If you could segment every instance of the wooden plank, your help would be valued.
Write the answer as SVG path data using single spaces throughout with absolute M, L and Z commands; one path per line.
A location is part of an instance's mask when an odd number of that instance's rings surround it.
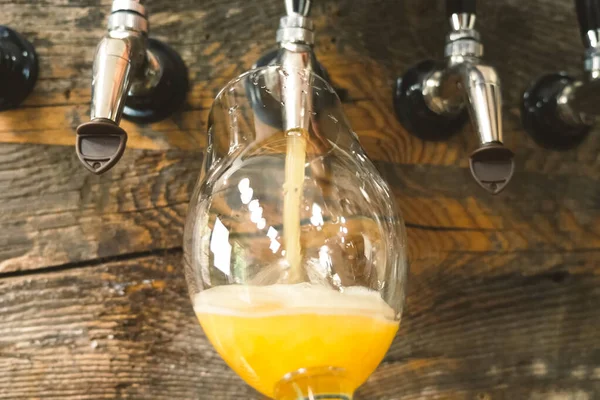
M 130 397 L 159 399 L 176 398 L 220 399 L 249 398 L 252 394 L 215 354 L 204 337 L 191 309 L 180 265 L 181 254 L 153 257 L 101 266 L 11 280 L 0 280 L 0 321 L 0 399 L 58 398 L 65 399 L 89 399 Z
M 599 269 L 600 251 L 584 253 L 562 252 L 555 256 L 562 261 L 552 266 L 553 261 L 543 253 L 525 255 L 516 259 L 500 254 L 478 257 L 457 252 L 452 256 L 458 264 L 430 259 L 428 263 L 419 261 L 411 273 L 407 306 L 399 334 L 380 368 L 358 392 L 357 400 L 421 399 L 593 399 L 600 395 L 600 354 L 597 350 L 597 339 L 600 332 L 600 273 Z M 229 400 L 233 398 L 259 399 L 221 361 L 205 338 L 194 317 L 186 290 L 179 251 L 119 261 L 83 268 L 71 269 L 0 280 L 0 399 L 56 398 L 67 399 L 130 398 Z M 547 270 L 536 270 L 538 262 L 545 263 Z
M 0 150 L 0 199 L 2 206 L 0 217 L 0 271 L 4 273 L 83 261 L 154 249 L 179 247 L 189 198 L 201 166 L 202 155 L 198 152 L 129 150 L 113 171 L 99 177 L 82 170 L 71 147 L 28 145 L 2 145 Z M 489 196 L 477 187 L 466 168 L 430 165 L 400 165 L 378 162 L 377 166 L 394 190 L 399 208 L 409 228 L 409 249 L 412 257 L 418 258 L 433 251 L 504 252 L 576 250 L 596 249 L 600 247 L 600 213 L 597 200 L 596 179 L 587 175 L 577 176 L 569 173 L 576 168 L 573 162 L 566 171 L 550 175 L 537 171 L 552 167 L 551 163 L 519 172 L 506 192 L 498 197 Z
M 114 170 L 101 177 L 94 176 L 82 170 L 72 148 L 57 146 L 21 145 L 3 145 L 0 150 L 0 197 L 3 206 L 0 215 L 0 271 L 4 273 L 83 261 L 104 257 L 163 248 L 179 247 L 189 198 L 201 166 L 202 154 L 179 151 L 155 151 L 129 150 Z M 418 258 L 433 250 L 444 253 L 449 251 L 496 252 L 583 250 L 597 249 L 600 245 L 600 212 L 597 201 L 596 180 L 590 176 L 552 175 L 531 171 L 521 171 L 504 194 L 498 197 L 489 196 L 477 187 L 465 168 L 429 165 L 397 165 L 379 162 L 377 166 L 394 190 L 399 207 L 409 228 L 409 248 L 411 256 Z
M 405 164 L 420 164 L 468 167 L 468 156 L 478 145 L 475 134 L 468 127 L 467 132 L 457 134 L 446 142 L 424 142 L 406 132 L 396 120 L 392 112 L 368 99 L 344 103 L 344 111 L 370 158 L 374 160 Z M 569 174 L 599 176 L 600 162 L 597 155 L 600 150 L 600 135 L 592 134 L 584 145 L 574 151 L 564 152 L 549 151 L 539 148 L 521 129 L 517 109 L 505 114 L 505 126 L 506 144 L 516 152 L 517 176 L 521 170 L 552 174 Z M 85 106 L 59 106 L 38 108 L 22 108 L 11 112 L 11 118 L 25 121 L 16 130 L 1 123 L 4 114 L 0 114 L 0 142 L 11 143 L 33 143 L 70 146 L 74 153 L 75 130 L 79 123 L 86 120 Z M 206 126 L 209 108 L 182 111 L 174 117 L 152 125 L 138 125 L 123 120 L 122 125 L 129 133 L 127 151 L 134 149 L 163 150 L 177 149 L 195 152 L 205 151 L 206 143 Z
M 0 252 L 4 271 L 22 270 L 104 257 L 135 251 L 146 251 L 157 248 L 180 246 L 182 227 L 190 192 L 200 167 L 201 155 L 184 158 L 179 154 L 159 152 L 128 152 L 125 162 L 117 166 L 115 171 L 104 177 L 96 177 L 82 171 L 70 147 L 47 146 L 43 149 L 20 145 L 5 145 L 0 148 L 3 160 L 0 176 L 0 184 L 3 190 L 1 219 Z M 132 170 L 126 165 L 136 165 Z

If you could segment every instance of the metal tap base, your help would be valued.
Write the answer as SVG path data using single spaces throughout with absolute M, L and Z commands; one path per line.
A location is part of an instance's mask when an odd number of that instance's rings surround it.
M 184 62 L 176 51 L 167 45 L 155 39 L 148 39 L 148 50 L 157 58 L 162 69 L 162 75 L 157 85 L 147 94 L 136 96 L 131 95 L 126 98 L 123 113 L 124 118 L 137 123 L 150 123 L 162 120 L 181 108 L 186 99 L 189 88 L 188 71 Z
M 405 74 L 396 81 L 394 89 L 394 109 L 401 124 L 412 134 L 424 140 L 433 141 L 441 141 L 446 140 L 458 132 L 469 119 L 466 107 L 455 115 L 439 114 L 431 110 L 426 103 L 424 96 L 424 84 L 429 76 L 437 70 L 443 69 L 443 65 L 431 60 L 421 62 L 407 70 Z
M 38 60 L 33 45 L 21 35 L 15 31 L 5 26 L 0 26 L 0 110 L 5 110 L 17 107 L 32 92 L 38 77 Z
M 557 101 L 565 87 L 574 83 L 575 79 L 563 73 L 554 73 L 543 76 L 532 84 L 532 85 L 523 95 L 521 107 L 521 115 L 523 124 L 528 134 L 542 147 L 555 150 L 567 150 L 576 147 L 587 137 L 591 129 L 591 125 L 579 124 L 571 124 L 564 121 L 560 116 Z

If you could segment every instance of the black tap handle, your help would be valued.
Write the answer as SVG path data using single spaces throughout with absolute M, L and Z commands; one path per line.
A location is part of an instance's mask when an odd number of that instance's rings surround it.
M 476 0 L 447 0 L 446 5 L 446 13 L 448 18 L 453 14 L 467 13 L 468 14 L 476 14 Z
M 38 77 L 38 60 L 33 45 L 21 35 L 15 31 L 5 26 L 0 26 L 0 110 L 4 110 L 16 107 L 31 93 Z
M 600 30 L 600 0 L 575 0 L 575 5 L 582 39 L 587 48 L 590 46 L 590 42 L 588 38 L 587 31 Z
M 311 0 L 285 0 L 286 10 L 288 15 L 297 14 L 304 16 L 308 16 L 310 10 L 311 4 Z

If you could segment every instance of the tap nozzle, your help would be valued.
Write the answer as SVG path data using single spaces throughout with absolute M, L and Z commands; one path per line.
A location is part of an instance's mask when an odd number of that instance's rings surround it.
M 264 103 L 274 104 L 271 96 L 264 93 L 256 87 L 249 88 L 256 112 L 262 120 L 272 126 L 280 127 L 285 130 L 308 127 L 309 109 L 320 106 L 317 101 L 313 104 L 312 91 L 303 71 L 309 70 L 329 82 L 329 76 L 326 70 L 317 60 L 313 49 L 314 41 L 314 25 L 312 20 L 309 16 L 311 0 L 285 0 L 286 15 L 280 18 L 279 27 L 276 34 L 276 38 L 279 48 L 266 54 L 252 68 L 263 67 L 269 65 L 277 65 L 282 67 L 281 72 L 290 75 L 281 80 L 285 82 L 280 88 L 270 88 L 281 95 L 276 103 L 284 103 L 282 112 L 273 112 L 276 106 L 263 108 Z
M 502 100 L 500 90 L 500 81 L 494 68 L 488 66 L 465 63 L 459 66 L 461 85 L 474 129 L 478 136 L 480 145 L 470 156 L 470 168 L 473 176 L 477 183 L 493 194 L 500 192 L 511 179 L 514 171 L 514 164 L 512 151 L 503 146 L 502 127 Z
M 88 170 L 97 174 L 105 172 L 114 166 L 122 156 L 127 142 L 127 132 L 118 126 L 123 115 L 132 120 L 142 122 L 152 122 L 164 118 L 185 100 L 188 84 L 185 65 L 177 53 L 160 42 L 148 38 L 148 21 L 145 9 L 137 0 L 114 0 L 108 24 L 108 31 L 97 47 L 93 64 L 93 70 L 90 121 L 77 127 L 77 137 L 76 148 L 79 159 Z
M 274 62 L 282 67 L 284 75 L 280 89 L 283 106 L 282 115 L 284 130 L 303 129 L 308 129 L 308 124 L 312 100 L 310 95 L 312 91 L 307 78 L 303 75 L 305 70 L 313 71 L 318 68 L 312 47 L 314 40 L 313 22 L 308 16 L 311 4 L 311 0 L 285 0 L 287 15 L 281 18 L 279 28 L 277 32 L 277 41 L 280 45 L 280 49 Z
M 435 140 L 446 139 L 460 129 L 469 115 L 480 145 L 470 156 L 471 173 L 478 184 L 492 194 L 497 194 L 509 183 L 514 171 L 514 155 L 512 151 L 504 147 L 502 133 L 502 102 L 499 78 L 494 68 L 482 64 L 483 48 L 479 34 L 475 29 L 475 0 L 447 0 L 447 14 L 451 29 L 446 38 L 445 63 L 428 61 L 421 63 L 407 72 L 396 84 L 395 99 L 395 109 L 400 120 L 409 131 L 424 139 Z

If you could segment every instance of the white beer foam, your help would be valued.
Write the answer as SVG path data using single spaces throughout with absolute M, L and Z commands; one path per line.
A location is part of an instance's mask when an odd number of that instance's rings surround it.
M 282 315 L 312 314 L 331 315 L 359 315 L 395 320 L 395 312 L 380 296 L 378 292 L 362 287 L 352 287 L 344 288 L 344 292 L 305 283 L 291 285 L 279 284 L 267 286 L 228 285 L 215 287 L 198 293 L 194 298 L 194 309 L 196 313 L 228 315 L 244 317 L 260 317 Z

